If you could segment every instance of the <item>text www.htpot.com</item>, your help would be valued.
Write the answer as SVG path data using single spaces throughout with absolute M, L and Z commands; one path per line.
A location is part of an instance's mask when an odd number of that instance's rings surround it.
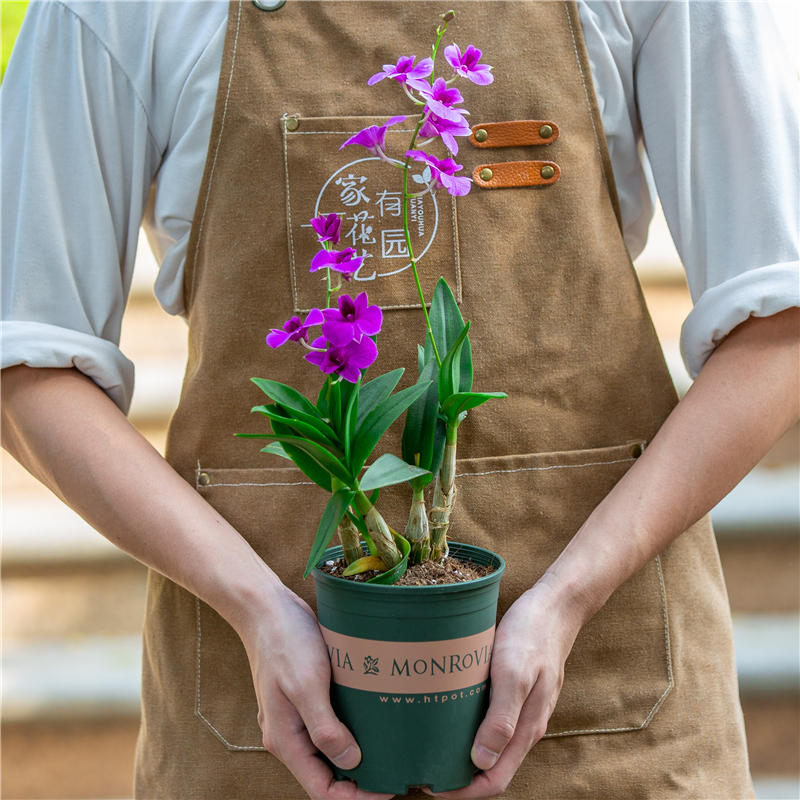
M 451 692 L 428 694 L 402 695 L 378 695 L 379 702 L 386 704 L 410 705 L 415 704 L 444 704 L 459 701 L 477 696 L 484 692 L 487 688 L 487 682 L 480 685 Z

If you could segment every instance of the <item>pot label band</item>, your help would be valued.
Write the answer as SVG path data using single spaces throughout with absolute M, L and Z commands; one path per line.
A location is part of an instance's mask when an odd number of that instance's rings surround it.
M 494 626 L 480 633 L 465 637 L 440 641 L 408 642 L 382 641 L 358 638 L 335 632 L 320 625 L 330 655 L 333 682 L 342 686 L 367 691 L 398 694 L 449 692 L 477 685 L 488 679 L 495 631 Z

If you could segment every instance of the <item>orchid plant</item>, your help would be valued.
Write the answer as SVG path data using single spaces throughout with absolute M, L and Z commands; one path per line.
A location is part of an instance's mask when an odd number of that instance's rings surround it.
M 325 307 L 312 309 L 304 319 L 294 316 L 267 334 L 266 343 L 274 349 L 291 342 L 305 350 L 304 359 L 327 376 L 314 402 L 289 385 L 261 378 L 252 379 L 272 402 L 251 409 L 269 419 L 271 433 L 239 435 L 273 440 L 262 451 L 290 459 L 302 472 L 331 495 L 318 527 L 305 570 L 307 576 L 319 561 L 330 539 L 337 531 L 347 566 L 345 576 L 378 569 L 371 582 L 394 583 L 409 565 L 447 556 L 447 536 L 456 496 L 455 471 L 458 430 L 468 411 L 493 398 L 506 397 L 502 392 L 472 392 L 473 373 L 468 321 L 464 321 L 452 292 L 443 278 L 437 283 L 430 302 L 424 297 L 409 228 L 409 202 L 421 194 L 442 191 L 462 197 L 471 191 L 471 179 L 457 174 L 463 167 L 454 160 L 458 152 L 457 138 L 471 133 L 461 93 L 453 84 L 460 78 L 484 87 L 494 81 L 490 66 L 481 62 L 482 52 L 471 44 L 463 51 L 455 44 L 444 47 L 444 57 L 451 70 L 448 77 L 434 77 L 435 61 L 452 13 L 442 14 L 429 59 L 404 56 L 368 78 L 369 86 L 387 79 L 396 82 L 416 109 L 413 134 L 401 160 L 387 154 L 386 135 L 388 129 L 408 118 L 394 115 L 382 125 L 369 126 L 347 139 L 339 148 L 359 146 L 402 172 L 402 224 L 425 326 L 425 344 L 418 346 L 418 381 L 395 392 L 404 370 L 397 369 L 365 382 L 364 371 L 378 359 L 377 337 L 383 325 L 383 312 L 363 291 L 353 296 L 344 291 L 364 262 L 352 247 L 336 250 L 341 238 L 341 219 L 335 212 L 310 220 L 321 248 L 311 260 L 310 271 L 324 274 Z M 408 520 L 402 536 L 388 524 L 376 506 L 381 488 L 404 482 L 410 483 L 412 498 Z M 405 413 L 401 458 L 387 452 L 366 466 L 385 431 Z M 450 154 L 442 160 L 421 149 L 439 139 Z M 425 489 L 434 482 L 431 510 L 426 510 Z M 421 192 L 410 192 L 409 179 L 425 187 Z

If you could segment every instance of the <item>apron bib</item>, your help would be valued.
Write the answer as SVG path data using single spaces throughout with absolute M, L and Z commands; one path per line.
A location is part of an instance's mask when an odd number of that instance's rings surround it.
M 503 188 L 503 181 L 479 181 L 467 197 L 426 196 L 411 207 L 412 232 L 427 298 L 440 275 L 446 276 L 471 326 L 477 390 L 507 390 L 509 397 L 473 411 L 460 429 L 458 478 L 461 488 L 450 537 L 497 551 L 507 560 L 499 613 L 535 582 L 645 447 L 677 400 L 620 231 L 613 178 L 575 4 L 524 2 L 457 2 L 448 40 L 479 45 L 496 76 L 491 88 L 463 86 L 471 124 L 545 120 L 559 133 L 533 143 L 492 149 L 461 138 L 457 160 L 469 175 L 488 164 L 502 177 L 508 162 L 538 160 L 554 164 L 554 178 L 535 188 Z M 307 221 L 317 213 L 342 212 L 344 242 L 366 256 L 349 292 L 364 291 L 385 310 L 381 353 L 370 375 L 405 365 L 404 386 L 416 379 L 416 345 L 425 333 L 401 237 L 398 172 L 356 147 L 337 151 L 345 137 L 409 109 L 392 80 L 368 88 L 366 78 L 382 64 L 426 49 L 442 7 L 430 2 L 290 2 L 275 12 L 263 12 L 249 2 L 232 2 L 210 146 L 187 255 L 185 291 L 189 320 L 189 355 L 181 401 L 170 428 L 167 457 L 179 473 L 235 526 L 287 585 L 313 605 L 313 582 L 301 580 L 306 548 L 328 497 L 292 466 L 258 452 L 261 444 L 234 439 L 233 433 L 264 430 L 248 409 L 264 399 L 249 377 L 277 378 L 314 397 L 323 379 L 289 347 L 271 352 L 262 338 L 268 328 L 321 302 L 319 279 L 307 270 L 316 243 Z M 505 798 L 740 798 L 752 796 L 735 672 L 728 604 L 710 524 L 703 519 L 619 589 L 581 632 L 566 665 L 564 686 L 545 738 L 533 749 L 505 794 Z M 204 603 L 156 573 L 150 574 L 144 639 L 143 716 L 136 768 L 136 797 L 175 800 L 266 797 L 300 800 L 306 795 L 288 771 L 261 746 L 256 702 L 244 649 L 232 629 Z M 407 511 L 406 495 L 386 493 L 385 516 L 402 527 Z M 386 142 L 407 145 L 409 122 L 391 128 Z

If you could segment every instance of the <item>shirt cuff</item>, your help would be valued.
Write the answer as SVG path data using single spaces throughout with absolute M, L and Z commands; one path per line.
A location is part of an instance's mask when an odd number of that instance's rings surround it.
M 89 377 L 104 390 L 125 415 L 129 410 L 134 384 L 134 365 L 113 342 L 81 332 L 49 324 L 27 321 L 2 321 L 0 325 L 0 367 L 4 368 L 21 364 L 39 368 L 55 367 L 60 368 L 74 367 Z
M 706 290 L 700 297 L 682 326 L 680 346 L 682 356 L 690 377 L 695 378 L 714 349 L 734 328 L 751 316 L 767 317 L 800 304 L 800 261 L 775 264 L 748 271 Z

